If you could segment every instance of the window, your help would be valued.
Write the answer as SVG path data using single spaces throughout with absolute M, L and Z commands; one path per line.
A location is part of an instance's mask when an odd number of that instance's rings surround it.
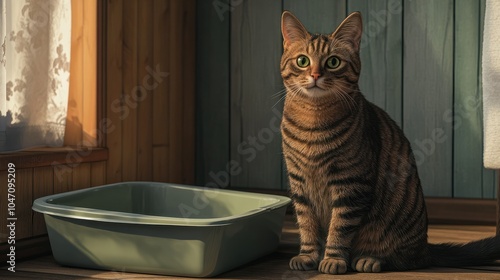
M 0 1 L 2 6 L 2 44 L 0 92 L 0 152 L 11 151 L 29 147 L 44 146 L 97 146 L 97 14 L 97 0 L 40 0 L 34 1 Z

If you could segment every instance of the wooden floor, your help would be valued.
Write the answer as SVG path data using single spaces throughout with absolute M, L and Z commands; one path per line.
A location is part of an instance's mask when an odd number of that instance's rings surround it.
M 276 252 L 242 267 L 220 275 L 213 279 L 301 279 L 414 279 L 500 279 L 500 264 L 486 267 L 475 267 L 459 269 L 451 268 L 433 268 L 408 272 L 386 272 L 378 274 L 372 274 L 352 273 L 344 275 L 327 275 L 321 274 L 316 271 L 301 272 L 288 270 L 288 262 L 291 257 L 298 252 L 298 231 L 292 218 L 287 216 L 283 232 L 281 244 Z M 4 280 L 11 279 L 61 280 L 78 279 L 128 279 L 135 280 L 144 279 L 148 280 L 163 279 L 190 279 L 188 278 L 163 276 L 93 270 L 65 267 L 61 266 L 54 262 L 52 256 L 46 256 L 40 258 L 20 263 L 16 266 L 16 273 L 8 272 L 4 267 L 0 271 L 0 279 Z M 466 226 L 434 225 L 429 228 L 429 241 L 433 243 L 446 242 L 465 242 L 494 235 L 495 228 L 491 226 Z

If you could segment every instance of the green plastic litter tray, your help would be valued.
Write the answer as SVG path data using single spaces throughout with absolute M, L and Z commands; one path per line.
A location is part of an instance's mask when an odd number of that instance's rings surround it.
M 101 186 L 43 197 L 34 201 L 33 210 L 44 214 L 52 250 L 55 260 L 62 265 L 107 270 L 196 277 L 210 277 L 237 267 L 274 251 L 279 243 L 286 207 L 290 203 L 290 199 L 282 196 L 259 194 L 163 183 L 147 182 L 127 182 Z

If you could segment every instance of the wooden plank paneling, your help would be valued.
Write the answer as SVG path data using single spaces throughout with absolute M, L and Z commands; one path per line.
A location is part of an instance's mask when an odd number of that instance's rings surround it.
M 138 111 L 137 162 L 137 180 L 151 180 L 152 176 L 153 153 L 153 124 L 152 120 L 153 114 L 153 98 L 152 93 L 155 83 L 154 78 L 149 74 L 148 69 L 153 69 L 153 7 L 153 0 L 142 1 L 138 8 L 138 37 L 138 60 L 137 81 L 138 91 L 137 89 L 138 99 Z
M 73 190 L 73 169 L 66 166 L 60 167 L 62 166 L 54 166 L 54 194 L 66 192 Z
M 54 192 L 54 169 L 50 166 L 45 167 L 39 167 L 33 169 L 33 200 L 42 197 L 53 194 Z M 33 212 L 33 236 L 41 235 L 47 233 L 45 224 L 43 214 L 35 212 Z
M 123 89 L 122 84 L 123 75 L 122 60 L 123 12 L 124 0 L 108 0 L 107 13 L 107 39 L 106 62 L 107 67 L 106 82 L 106 103 L 108 123 L 109 127 L 106 132 L 106 146 L 109 150 L 109 158 L 107 162 L 107 180 L 109 183 L 122 181 L 122 136 L 122 128 L 121 119 L 123 116 L 123 106 L 124 102 L 122 94 Z
M 91 164 L 91 186 L 97 186 L 106 184 L 106 162 L 96 162 Z
M 280 118 L 281 112 L 273 113 L 273 106 L 277 101 L 270 97 L 282 90 L 282 82 L 278 67 L 282 51 L 282 43 L 280 29 L 280 18 L 282 10 L 280 1 L 260 1 L 243 1 L 241 5 L 235 6 L 231 16 L 231 125 L 231 157 L 233 161 L 234 171 L 231 177 L 231 187 L 242 187 L 281 188 L 282 167 L 281 140 L 279 131 L 273 130 Z
M 196 81 L 196 137 L 197 141 L 196 148 L 196 184 L 203 185 L 209 183 L 214 180 L 210 176 L 211 172 L 225 170 L 229 159 L 229 70 L 230 66 L 229 55 L 230 19 L 229 12 L 221 9 L 215 9 L 211 1 L 196 1 L 196 8 Z M 229 5 L 229 0 L 220 2 Z
M 153 180 L 156 181 L 161 182 L 165 182 L 169 181 L 169 177 L 168 166 L 169 166 L 167 154 L 168 154 L 168 148 L 166 147 L 160 146 L 158 147 L 154 147 L 153 150 Z
M 137 177 L 137 140 L 138 136 L 137 109 L 139 103 L 137 100 L 137 85 L 138 33 L 138 0 L 127 1 L 123 8 L 123 91 L 124 105 L 126 109 L 126 113 L 122 119 L 122 173 L 122 180 L 127 181 L 135 180 Z
M 329 34 L 335 31 L 336 28 L 346 16 L 347 5 L 345 0 L 335 1 L 323 0 L 319 1 L 315 1 L 314 5 L 305 1 L 297 0 L 289 0 L 283 2 L 283 9 L 291 12 L 302 22 L 309 32 L 314 33 L 318 33 Z
M 404 3 L 404 69 L 403 124 L 404 130 L 413 147 L 425 195 L 436 196 L 452 196 L 452 123 L 445 121 L 443 113 L 453 107 L 453 1 L 441 1 L 408 1 Z
M 16 240 L 31 237 L 33 232 L 32 216 L 32 212 L 31 208 L 33 199 L 33 190 L 32 186 L 33 182 L 33 169 L 29 168 L 27 169 L 16 169 L 15 173 L 16 179 L 15 190 L 16 188 L 15 194 L 16 198 L 15 205 L 15 212 L 17 220 L 16 223 Z
M 169 20 L 171 11 L 170 10 L 169 2 L 164 0 L 154 0 L 154 15 L 153 34 L 154 38 L 153 47 L 154 65 L 153 69 L 160 69 L 160 71 L 169 71 L 170 38 L 166 30 L 169 30 L 170 22 Z M 153 97 L 153 121 L 155 124 L 155 128 L 153 132 L 153 146 L 169 145 L 169 113 L 168 109 L 169 103 L 169 86 L 170 80 L 167 76 L 167 78 L 157 81 L 157 85 L 154 90 Z
M 178 183 L 191 181 L 194 176 L 194 169 L 192 166 L 194 159 L 194 103 L 194 83 L 186 80 L 195 76 L 194 59 L 195 55 L 194 46 L 195 35 L 193 31 L 195 30 L 194 21 L 195 12 L 194 7 L 194 0 L 187 1 L 169 1 L 171 11 L 169 19 L 170 20 L 169 31 L 169 62 L 168 66 L 169 92 L 168 114 L 169 130 L 169 148 L 168 156 L 169 166 L 168 170 L 169 176 L 169 181 Z
M 108 150 L 100 148 L 95 148 L 80 150 L 69 148 L 48 148 L 46 149 L 42 148 L 40 149 L 11 153 L 4 155 L 0 155 L 0 170 L 7 170 L 8 164 L 10 162 L 14 163 L 16 167 L 21 169 L 26 168 L 31 168 L 50 165 L 67 163 L 68 164 L 86 162 L 105 161 L 108 157 Z
M 160 181 L 164 182 L 169 180 L 168 174 L 169 162 L 167 159 L 168 155 L 168 150 L 170 130 L 169 112 L 168 108 L 169 104 L 169 89 L 170 80 L 168 76 L 167 78 L 156 81 L 157 85 L 154 90 L 153 97 L 153 121 L 154 125 L 153 136 L 153 172 L 152 177 L 154 181 Z M 170 38 L 165 31 L 170 29 L 170 9 L 169 2 L 162 0 L 154 0 L 154 15 L 153 34 L 154 40 L 153 47 L 154 65 L 153 69 L 159 69 L 159 71 L 169 71 Z
M 394 0 L 390 1 L 382 0 L 373 1 L 355 0 L 349 0 L 348 7 L 349 12 L 360 11 L 363 17 L 363 31 L 362 42 L 360 48 L 360 52 L 362 64 L 359 83 L 360 89 L 366 98 L 385 110 L 400 126 L 402 123 L 402 106 L 401 108 L 403 79 L 402 70 L 403 48 L 402 29 L 403 23 L 403 5 L 402 0 Z
M 195 11 L 194 0 L 186 1 L 173 0 L 125 1 L 119 2 L 108 0 L 107 51 L 107 80 L 107 109 L 108 124 L 111 128 L 107 135 L 107 146 L 111 155 L 107 167 L 107 179 L 109 183 L 122 181 L 151 180 L 155 177 L 153 164 L 160 161 L 166 175 L 163 180 L 173 182 L 193 183 L 194 177 L 194 145 L 195 85 L 193 81 L 195 74 Z M 155 148 L 161 149 L 162 153 L 154 155 Z
M 75 167 L 72 171 L 72 181 L 71 190 L 77 190 L 81 189 L 88 188 L 91 186 L 91 164 L 89 163 L 82 163 Z
M 182 4 L 180 1 L 169 1 L 171 11 L 169 19 L 170 20 L 169 29 L 169 62 L 168 66 L 169 78 L 169 100 L 167 109 L 168 113 L 169 127 L 169 143 L 170 147 L 179 147 L 176 149 L 172 149 L 167 153 L 169 165 L 167 172 L 170 181 L 179 183 L 182 179 L 182 161 L 178 161 L 182 156 L 182 143 L 183 139 L 178 138 L 182 130 L 182 92 L 183 88 L 182 84 L 183 70 L 183 53 L 182 30 L 183 21 Z
M 194 184 L 195 172 L 194 164 L 195 158 L 195 116 L 196 112 L 195 107 L 195 96 L 196 88 L 194 82 L 185 82 L 187 78 L 194 79 L 196 74 L 196 55 L 195 32 L 196 0 L 182 0 L 183 7 L 182 12 L 183 16 L 182 21 L 182 41 L 183 45 L 182 66 L 184 81 L 181 87 L 182 91 L 178 93 L 183 97 L 182 104 L 183 113 L 182 118 L 182 139 L 180 136 L 182 146 L 181 151 L 180 158 L 176 159 L 176 163 L 181 159 L 182 177 L 178 183 Z

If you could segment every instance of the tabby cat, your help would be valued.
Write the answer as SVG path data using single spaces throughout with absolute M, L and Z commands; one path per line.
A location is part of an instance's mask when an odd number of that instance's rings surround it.
M 285 11 L 282 16 L 281 28 L 284 41 L 284 51 L 281 61 L 281 73 L 286 90 L 283 118 L 281 128 L 283 139 L 282 145 L 300 233 L 300 254 L 290 259 L 290 268 L 296 270 L 307 270 L 318 269 L 321 273 L 342 274 L 349 270 L 361 272 L 379 272 L 383 270 L 407 270 L 433 266 L 457 266 L 486 264 L 500 258 L 500 238 L 494 237 L 473 242 L 463 245 L 427 243 L 427 214 L 416 164 L 409 142 L 402 131 L 387 113 L 364 98 L 358 86 L 361 64 L 359 54 L 362 31 L 362 18 L 359 12 L 351 13 L 332 34 L 310 34 L 295 16 Z

